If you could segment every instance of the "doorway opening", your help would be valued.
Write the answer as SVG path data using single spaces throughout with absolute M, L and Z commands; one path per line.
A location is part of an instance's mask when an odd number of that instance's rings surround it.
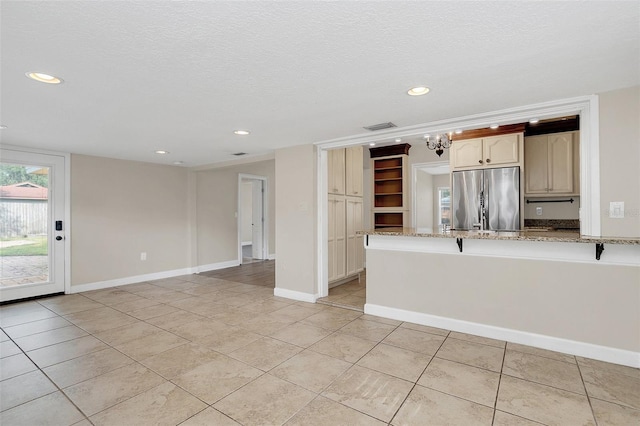
M 268 241 L 266 229 L 268 222 L 266 218 L 267 188 L 267 178 L 263 176 L 259 176 L 246 174 L 239 174 L 238 189 L 238 263 L 242 264 L 251 263 L 268 259 Z
M 413 227 L 419 232 L 432 233 L 441 231 L 446 227 L 450 227 L 450 187 L 449 162 L 434 162 L 432 163 L 424 163 L 412 165 L 412 180 L 413 184 L 412 199 L 413 204 L 412 217 Z

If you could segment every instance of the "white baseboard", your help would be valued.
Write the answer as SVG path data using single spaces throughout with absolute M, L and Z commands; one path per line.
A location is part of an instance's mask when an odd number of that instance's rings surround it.
M 471 334 L 540 348 L 633 367 L 640 368 L 640 353 L 631 351 L 549 336 L 466 321 L 443 317 L 411 311 L 371 304 L 365 304 L 364 313 L 382 317 Z
M 197 267 L 172 270 L 140 275 L 121 278 L 78 285 L 72 285 L 70 288 L 70 294 L 88 291 L 108 288 L 137 283 L 191 274 L 204 272 L 213 270 L 222 269 L 240 265 L 236 260 L 222 262 L 197 266 Z
M 313 294 L 284 289 L 276 287 L 274 290 L 274 296 L 286 298 L 304 302 L 315 303 L 317 296 Z
M 276 255 L 274 252 L 273 254 L 269 254 L 268 257 L 267 261 L 268 260 L 274 260 L 276 259 Z
M 197 266 L 195 269 L 195 273 L 199 273 L 204 272 L 221 269 L 238 266 L 241 264 L 236 260 L 231 260 L 227 261 L 209 264 Z
M 78 285 L 72 285 L 70 288 L 70 293 L 76 293 L 102 289 L 143 282 L 191 274 L 195 273 L 195 268 L 185 268 L 159 272 L 121 278 Z

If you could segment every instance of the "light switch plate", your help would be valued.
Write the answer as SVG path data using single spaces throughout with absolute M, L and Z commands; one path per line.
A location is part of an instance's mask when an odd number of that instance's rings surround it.
M 537 216 L 541 216 L 543 213 L 543 208 L 541 207 L 536 207 L 536 214 Z
M 610 202 L 610 206 L 609 217 L 612 218 L 624 218 L 624 202 Z

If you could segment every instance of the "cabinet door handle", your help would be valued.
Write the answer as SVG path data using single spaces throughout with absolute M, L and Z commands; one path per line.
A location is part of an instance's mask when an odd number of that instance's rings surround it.
M 483 160 L 479 160 L 479 163 L 482 164 L 483 164 Z
M 486 159 L 486 163 L 490 163 L 492 161 L 490 159 Z

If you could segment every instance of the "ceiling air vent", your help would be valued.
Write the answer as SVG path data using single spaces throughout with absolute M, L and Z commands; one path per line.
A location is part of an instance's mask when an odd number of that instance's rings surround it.
M 238 153 L 234 153 L 231 155 L 238 156 L 242 156 L 248 154 L 244 152 L 236 152 Z
M 367 126 L 363 128 L 371 131 L 375 131 L 392 128 L 397 127 L 394 123 L 390 122 L 385 122 L 387 123 L 383 123 Z

